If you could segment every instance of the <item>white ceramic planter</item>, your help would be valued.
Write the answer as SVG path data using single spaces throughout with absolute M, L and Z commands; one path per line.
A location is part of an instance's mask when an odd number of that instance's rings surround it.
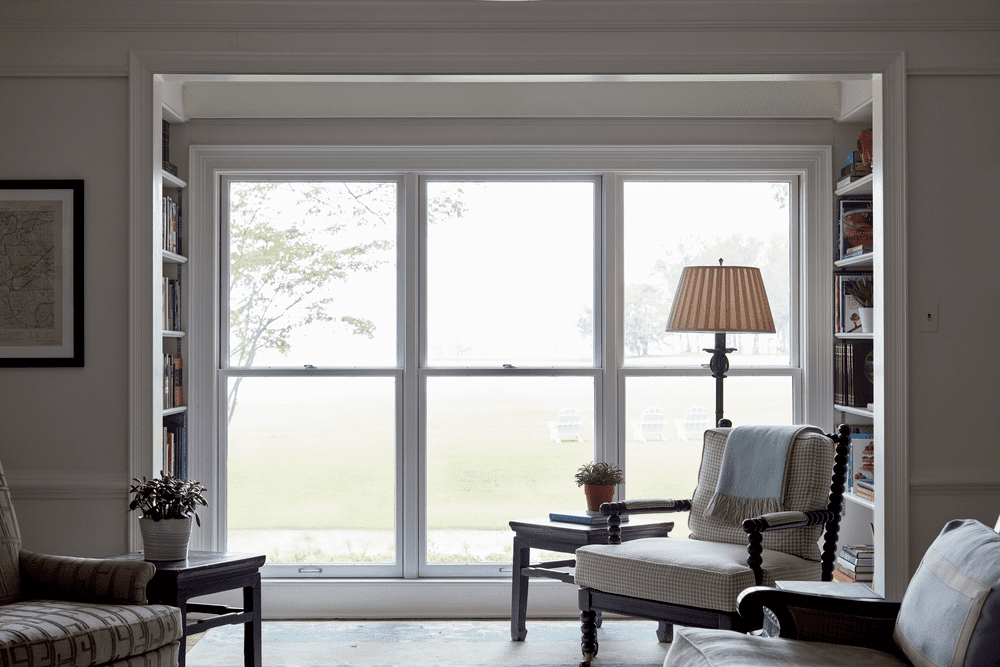
M 144 559 L 148 561 L 171 561 L 187 559 L 188 545 L 191 532 L 192 518 L 176 519 L 166 519 L 158 521 L 143 517 L 138 520 L 143 542 L 144 554 Z
M 873 308 L 862 307 L 858 309 L 861 325 L 862 333 L 873 333 Z

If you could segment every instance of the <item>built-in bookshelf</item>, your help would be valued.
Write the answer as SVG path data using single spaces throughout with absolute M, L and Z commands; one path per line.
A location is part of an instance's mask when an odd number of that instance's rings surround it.
M 162 359 L 159 376 L 161 391 L 160 415 L 161 431 L 159 439 L 154 436 L 153 474 L 157 475 L 162 470 L 181 477 L 186 477 L 187 447 L 187 401 L 184 378 L 184 360 L 187 355 L 186 325 L 188 320 L 187 313 L 184 269 L 187 262 L 183 221 L 184 193 L 187 183 L 177 176 L 177 169 L 169 161 L 169 123 L 163 122 L 163 167 L 160 173 L 162 194 L 159 230 L 159 239 L 161 259 L 161 311 L 158 316 Z
M 874 177 L 870 164 L 855 169 L 850 164 L 861 156 L 853 151 L 842 160 L 840 173 L 835 173 L 833 225 L 833 327 L 834 409 L 837 421 L 851 425 L 854 432 L 848 467 L 848 478 L 841 534 L 841 544 L 874 544 L 873 533 L 876 520 L 876 504 L 881 500 L 874 486 L 876 461 L 874 439 L 876 417 L 873 374 L 875 338 L 871 325 L 861 321 L 858 304 L 852 300 L 846 285 L 865 280 L 874 288 L 873 270 L 875 251 L 873 236 L 852 227 L 856 224 L 874 228 Z M 854 123 L 870 123 L 870 105 L 867 114 L 850 120 Z M 837 572 L 835 578 L 840 581 L 853 581 L 854 577 L 844 572 Z M 873 560 L 879 557 L 874 551 L 868 557 Z M 850 234 L 844 227 L 851 225 Z

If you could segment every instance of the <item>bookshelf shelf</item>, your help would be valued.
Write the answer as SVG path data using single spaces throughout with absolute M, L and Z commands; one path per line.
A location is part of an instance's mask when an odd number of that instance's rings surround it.
M 874 333 L 836 333 L 835 337 L 839 339 L 874 339 Z
M 167 250 L 162 250 L 162 260 L 167 263 L 178 264 L 183 264 L 187 262 L 187 258 L 181 255 L 171 252 Z
M 187 187 L 187 183 L 169 172 L 161 169 L 161 176 L 164 186 L 176 188 L 183 188 Z
M 874 502 L 857 495 L 852 492 L 845 492 L 844 497 L 847 501 L 857 504 L 870 510 L 874 510 Z
M 176 338 L 181 338 L 185 336 L 185 332 L 181 331 L 167 330 L 163 330 L 161 334 L 165 337 Z
M 855 195 L 869 195 L 873 194 L 873 178 L 874 174 L 869 174 L 849 184 L 835 190 L 835 195 L 839 197 Z
M 187 411 L 187 406 L 176 406 L 178 407 L 167 408 L 163 409 L 161 413 L 164 417 L 183 413 Z
M 869 268 L 873 266 L 874 253 L 865 253 L 858 256 L 836 261 L 833 265 L 838 268 L 855 268 L 853 267 Z
M 874 411 L 863 408 L 835 404 L 834 409 L 842 413 L 871 418 L 874 418 Z

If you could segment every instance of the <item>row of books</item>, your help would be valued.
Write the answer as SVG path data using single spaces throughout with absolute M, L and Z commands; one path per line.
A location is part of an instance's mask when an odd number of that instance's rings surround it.
M 834 565 L 834 580 L 845 582 L 869 582 L 873 581 L 875 554 L 873 545 L 845 545 L 839 553 Z
M 182 254 L 181 238 L 180 203 L 169 196 L 162 196 L 162 217 L 163 223 L 161 235 L 161 248 L 170 252 L 177 254 Z
M 178 175 L 178 168 L 170 162 L 169 149 L 169 140 L 170 126 L 168 121 L 163 120 L 161 133 L 162 141 L 161 147 L 162 153 L 161 157 L 162 163 L 162 168 L 174 176 Z
M 183 362 L 182 357 L 164 353 L 163 356 L 163 408 L 166 409 L 183 406 L 184 405 L 183 382 Z
M 839 405 L 854 407 L 867 408 L 874 400 L 873 339 L 838 340 L 834 344 L 834 402 Z
M 187 478 L 187 424 L 186 415 L 182 413 L 164 418 L 163 435 L 163 454 L 162 469 L 172 475 L 183 478 Z
M 835 333 L 858 333 L 862 332 L 860 309 L 863 303 L 856 296 L 856 292 L 871 291 L 873 274 L 867 271 L 839 271 L 834 274 L 834 312 L 835 316 L 834 327 Z
M 162 282 L 162 320 L 164 329 L 172 331 L 182 331 L 181 318 L 181 283 L 180 278 L 173 278 L 163 277 Z
M 842 198 L 838 200 L 837 221 L 835 228 L 834 261 L 841 260 L 873 252 L 873 207 L 871 197 L 865 198 Z
M 852 442 L 848 457 L 848 471 L 847 490 L 869 500 L 874 500 L 875 488 L 874 472 L 875 468 L 874 435 L 872 425 L 852 425 Z

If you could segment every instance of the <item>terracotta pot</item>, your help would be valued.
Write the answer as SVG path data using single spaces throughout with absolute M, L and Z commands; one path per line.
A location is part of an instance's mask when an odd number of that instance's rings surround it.
M 584 490 L 589 511 L 599 511 L 601 503 L 610 502 L 614 499 L 615 485 L 594 485 L 584 484 Z
M 191 532 L 192 518 L 176 519 L 165 519 L 157 521 L 142 516 L 139 521 L 143 544 L 144 554 L 144 560 L 151 561 L 171 561 L 187 559 L 188 545 Z

